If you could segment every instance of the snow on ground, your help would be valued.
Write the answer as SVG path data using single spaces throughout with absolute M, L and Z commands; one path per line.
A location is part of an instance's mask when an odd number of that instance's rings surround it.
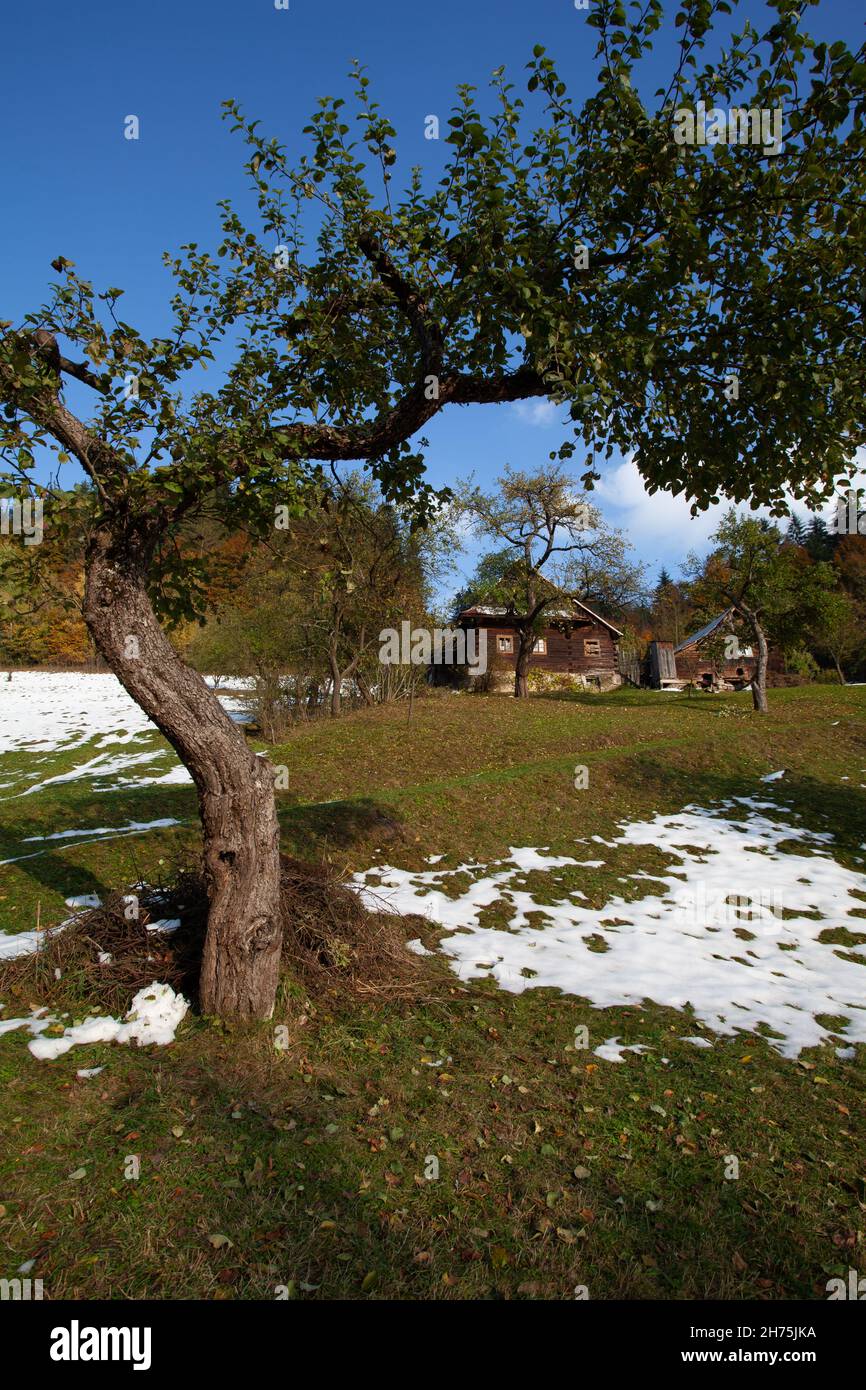
M 143 834 L 152 829 L 171 827 L 183 823 L 173 818 L 163 818 L 150 822 L 132 822 L 124 826 L 96 828 L 92 831 L 83 830 L 71 832 L 62 832 L 44 837 L 26 837 L 22 844 L 30 843 L 35 840 L 43 843 L 54 840 L 67 838 L 67 834 L 75 836 L 75 847 L 92 844 L 101 839 L 112 839 Z M 11 857 L 0 862 L 0 867 L 41 856 L 47 850 L 43 849 Z
M 626 1044 L 620 1043 L 618 1034 L 594 1049 L 594 1054 L 605 1060 L 616 1063 L 621 1063 L 625 1060 L 622 1054 L 626 1052 L 640 1053 L 653 1050 L 641 1044 Z
M 0 752 L 25 750 L 33 755 L 80 747 L 103 735 L 100 747 L 133 742 L 146 734 L 157 733 L 155 727 L 111 673 L 55 672 L 14 672 L 9 680 L 8 673 L 0 671 Z M 219 678 L 218 697 L 232 716 L 243 716 L 243 702 L 236 697 L 221 694 L 224 688 L 246 688 L 248 683 L 240 678 Z M 95 770 L 108 775 L 129 765 L 122 754 L 119 759 L 109 760 Z M 77 774 L 71 773 L 48 781 L 69 780 Z M 89 762 L 75 772 L 91 771 Z M 213 686 L 215 678 L 209 677 L 206 682 Z M 143 761 L 142 755 L 133 755 L 137 761 Z
M 11 780 L 0 781 L 0 801 L 12 801 L 68 784 L 88 784 L 94 793 L 189 784 L 193 779 L 150 721 L 126 693 L 113 674 L 30 672 L 0 673 L 0 754 L 27 751 L 27 760 L 12 770 Z M 232 719 L 243 720 L 248 716 L 246 701 L 221 690 L 245 688 L 249 682 L 230 676 L 219 681 L 218 697 Z M 60 833 L 66 838 L 136 834 L 175 822 L 165 821 Z M 87 754 L 74 767 L 56 772 L 56 753 L 81 748 L 90 744 Z M 4 864 L 41 854 L 43 849 L 25 853 L 23 848 Z M 207 683 L 213 685 L 216 678 L 208 676 Z
M 832 837 L 772 818 L 783 810 L 774 803 L 739 796 L 710 809 L 687 805 L 682 812 L 624 825 L 613 846 L 656 846 L 676 861 L 658 874 L 631 873 L 628 879 L 645 881 L 649 892 L 633 902 L 615 895 L 600 911 L 581 904 L 581 890 L 570 889 L 555 903 L 539 903 L 521 883 L 526 869 L 547 869 L 555 892 L 557 867 L 579 865 L 580 861 L 521 847 L 495 863 L 413 872 L 382 865 L 355 875 L 352 884 L 373 909 L 423 915 L 447 930 L 439 944 L 461 979 L 492 977 L 507 991 L 549 986 L 589 999 L 598 1008 L 650 1001 L 681 1009 L 690 1004 L 700 1022 L 718 1034 L 771 1028 L 771 1043 L 789 1058 L 831 1035 L 815 1015 L 843 1016 L 849 1022 L 836 1031 L 852 1042 L 866 1042 L 866 944 L 842 948 L 817 939 L 829 928 L 844 926 L 863 933 L 866 921 L 850 914 L 866 907 L 866 875 L 844 868 L 831 857 Z M 506 928 L 483 925 L 481 911 L 498 902 L 512 910 Z M 458 891 L 454 879 L 469 872 L 474 877 L 469 887 Z
M 167 1045 L 175 1040 L 176 1030 L 189 1008 L 188 1001 L 168 984 L 153 982 L 150 986 L 142 988 L 135 996 L 123 1022 L 111 1017 L 87 1017 L 82 1023 L 65 1028 L 62 1036 L 48 1037 L 40 1036 L 59 1020 L 41 1009 L 35 1010 L 29 1017 L 0 1021 L 0 1035 L 19 1028 L 28 1028 L 33 1037 L 28 1046 L 34 1057 L 41 1060 L 52 1060 L 70 1050 L 73 1046 L 101 1042 L 110 1042 Z M 95 1076 L 101 1068 L 76 1073 L 80 1076 Z
M 22 843 L 40 842 L 88 836 L 98 837 L 104 835 L 110 835 L 130 831 L 140 831 L 157 828 L 164 828 L 179 824 L 175 818 L 163 818 L 148 822 L 129 822 L 126 826 L 114 827 L 97 827 L 89 829 L 75 829 L 57 832 L 44 836 L 26 836 Z
M 438 867 L 442 856 L 429 856 L 427 869 L 415 872 L 380 865 L 354 877 L 354 886 L 373 907 L 425 915 L 446 931 L 439 945 L 462 978 L 490 976 L 510 992 L 547 985 L 587 998 L 598 1008 L 650 1000 L 677 1008 L 690 1004 L 699 1022 L 718 1034 L 769 1027 L 779 1050 L 789 1057 L 829 1036 L 815 1015 L 843 1016 L 849 1022 L 837 1031 L 851 1042 L 866 1042 L 865 945 L 838 948 L 817 938 L 830 926 L 862 931 L 864 919 L 850 915 L 864 906 L 866 876 L 842 867 L 832 858 L 832 837 L 779 821 L 783 809 L 775 802 L 739 796 L 710 809 L 690 805 L 679 813 L 623 825 L 616 840 L 591 837 L 601 847 L 656 846 L 675 861 L 656 875 L 641 871 L 619 881 L 644 881 L 647 894 L 633 902 L 616 895 L 600 910 L 589 908 L 579 887 L 563 888 L 556 902 L 542 903 L 526 886 L 526 874 L 548 874 L 548 897 L 557 895 L 559 871 L 604 866 L 605 859 L 581 860 L 523 845 L 496 863 Z M 170 749 L 147 744 L 158 733 L 111 674 L 24 672 L 0 677 L 0 752 L 27 750 L 29 770 L 3 785 L 8 800 L 86 777 L 97 791 L 184 783 L 190 779 Z M 176 823 L 167 819 L 27 837 L 47 851 L 53 842 L 138 833 Z M 0 960 L 38 949 L 40 933 L 27 931 L 0 937 Z M 81 1027 L 125 1042 L 135 1035 L 136 1020 L 88 1020 Z M 244 717 L 243 701 L 219 692 L 249 687 L 248 680 L 207 678 L 232 717 Z M 53 752 L 94 745 L 75 769 L 48 776 Z M 504 905 L 511 917 L 505 927 L 486 925 L 481 914 L 495 904 Z M 52 1023 L 39 1013 L 29 1020 L 3 1022 L 0 1032 L 26 1025 L 39 1034 Z M 623 1048 L 614 1037 L 595 1050 L 610 1060 L 622 1060 Z M 39 1045 L 83 1041 L 70 1029 L 63 1039 L 38 1039 Z M 765 784 L 782 781 L 782 770 L 763 776 Z M 152 1010 L 175 1007 L 162 994 Z M 171 930 L 175 921 L 152 923 L 154 929 Z M 416 939 L 409 947 L 422 954 L 426 948 Z
M 24 750 L 35 753 L 82 746 L 101 734 L 114 735 L 122 730 L 130 739 L 153 727 L 147 717 L 130 698 L 112 674 L 30 672 L 14 672 L 10 681 L 6 673 L 0 672 L 0 728 L 2 732 L 0 751 Z

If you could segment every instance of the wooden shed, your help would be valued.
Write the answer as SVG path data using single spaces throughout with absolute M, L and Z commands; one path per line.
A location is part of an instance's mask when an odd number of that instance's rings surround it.
M 648 677 L 650 686 L 655 689 L 677 689 L 681 683 L 678 678 L 674 645 L 670 642 L 652 641 L 649 646 L 648 655 Z
M 739 620 L 732 606 L 720 614 L 677 646 L 674 651 L 677 679 L 682 684 L 690 683 L 706 689 L 743 689 L 750 684 L 757 666 L 757 658 L 748 642 L 741 634 Z M 770 647 L 767 670 L 771 673 L 781 673 L 784 669 L 781 653 Z

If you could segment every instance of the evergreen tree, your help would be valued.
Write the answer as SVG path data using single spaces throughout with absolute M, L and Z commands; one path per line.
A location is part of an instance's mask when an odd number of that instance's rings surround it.
M 657 600 L 664 596 L 666 592 L 671 586 L 673 582 L 664 565 L 659 573 L 655 594 Z
M 808 525 L 804 544 L 809 555 L 815 561 L 826 561 L 831 559 L 833 551 L 833 538 L 829 532 L 825 521 L 819 514 L 813 514 Z
M 798 514 L 792 512 L 786 534 L 786 538 L 790 543 L 801 546 L 805 545 L 806 539 L 806 530 L 802 521 Z

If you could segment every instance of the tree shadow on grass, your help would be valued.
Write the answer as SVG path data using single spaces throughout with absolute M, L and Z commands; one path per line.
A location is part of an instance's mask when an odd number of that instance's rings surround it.
M 141 879 L 143 863 L 152 864 L 157 852 L 166 858 L 165 877 L 194 865 L 199 853 L 200 832 L 194 793 L 183 787 L 175 792 L 112 794 L 109 817 L 101 800 L 102 820 L 91 794 L 83 794 L 64 804 L 61 828 L 82 826 L 82 821 L 102 825 L 109 819 L 121 825 L 173 818 L 179 825 L 91 838 L 85 833 L 76 841 L 23 842 L 19 831 L 0 840 L 0 859 L 32 854 L 7 866 L 27 876 L 36 887 L 67 898 L 92 895 L 104 900 Z M 278 797 L 283 849 L 304 860 L 320 862 L 330 850 L 343 851 L 359 844 L 377 846 L 403 837 L 402 824 L 391 809 L 378 805 L 372 798 L 285 806 L 283 797 Z M 68 856 L 79 844 L 87 853 L 89 864 L 76 863 Z M 24 833 L 46 832 L 35 817 Z M 178 845 L 178 831 L 184 839 Z
M 633 758 L 621 770 L 620 775 L 629 786 L 633 784 L 637 770 L 643 790 L 657 790 L 660 805 L 678 802 L 683 806 L 691 804 L 710 807 L 733 798 L 747 796 L 761 802 L 773 803 L 777 810 L 762 807 L 762 814 L 799 825 L 798 815 L 809 831 L 829 832 L 833 835 L 832 849 L 862 858 L 863 826 L 866 821 L 866 791 L 848 783 L 836 786 L 807 775 L 786 771 L 783 778 L 769 784 L 740 773 L 725 774 L 716 770 L 679 767 L 652 755 L 640 755 L 638 769 Z M 742 818 L 751 808 L 734 806 L 732 813 L 734 819 Z
M 137 880 L 139 859 L 150 861 L 158 850 L 171 859 L 176 854 L 176 835 L 188 833 L 191 824 L 197 826 L 194 791 L 187 788 L 132 789 L 100 795 L 85 787 L 64 790 L 63 799 L 47 807 L 34 798 L 33 804 L 10 802 L 1 807 L 6 825 L 0 830 L 0 861 L 7 860 L 4 872 L 24 875 L 38 888 L 67 897 L 94 895 L 103 898 Z M 171 819 L 178 824 L 137 831 L 127 827 Z M 105 835 L 97 835 L 87 829 L 88 824 L 95 829 L 113 825 L 118 828 Z M 70 830 L 81 830 L 80 836 L 58 839 L 46 838 Z M 80 849 L 88 862 L 82 864 L 71 857 Z
M 199 1030 L 159 1057 L 159 1086 L 153 1083 L 153 1055 L 113 1057 L 102 1103 L 84 1118 L 74 1084 L 52 1092 L 52 1106 L 70 1108 L 62 1149 L 55 1136 L 20 1168 L 25 1182 L 35 1165 L 56 1167 L 40 1191 L 66 1176 L 68 1151 L 86 1138 L 94 1165 L 115 1159 L 118 1131 L 134 1131 L 143 1177 L 135 1210 L 129 1210 L 117 1243 L 117 1198 L 107 1196 L 108 1183 L 88 1185 L 88 1226 L 62 1222 L 44 1256 L 43 1274 L 68 1297 L 69 1270 L 79 1269 L 77 1297 L 208 1297 L 227 1284 L 238 1298 L 273 1298 L 276 1284 L 319 1298 L 569 1298 L 577 1285 L 587 1285 L 591 1299 L 815 1298 L 826 1250 L 821 1220 L 813 1237 L 792 1202 L 805 1200 L 793 1177 L 766 1193 L 763 1172 L 747 1162 L 741 1182 L 726 1182 L 722 1155 L 674 1148 L 673 1129 L 629 1163 L 587 1162 L 583 1136 L 569 1125 L 558 1131 L 552 1159 L 501 1169 L 504 1131 L 520 1133 L 530 1116 L 518 1094 L 474 1085 L 471 1073 L 456 1083 L 454 1104 L 415 1109 L 428 1087 L 412 1080 L 427 1019 L 357 1008 L 349 1030 L 333 1023 L 285 1023 L 292 1038 L 285 1053 L 275 1052 L 267 1032 Z M 520 1039 L 521 1060 L 544 1070 L 545 1043 L 529 1034 Z M 436 1181 L 423 1180 L 428 1153 L 440 1155 L 442 1169 Z M 102 1253 L 82 1277 L 81 1240 Z M 610 1080 L 624 1093 L 636 1084 L 637 1066 Z M 551 1178 L 551 1161 L 564 1175 L 583 1165 L 578 1185 Z M 480 1127 L 489 1140 L 480 1154 L 469 1141 Z M 386 1111 L 376 1118 L 369 1101 L 386 1093 Z M 486 1037 L 477 1044 L 478 1073 L 491 1045 Z M 446 1006 L 451 1025 L 459 1025 L 459 1003 Z M 563 1092 L 548 1099 L 568 1112 Z M 712 1079 L 703 1060 L 694 1078 Z M 506 1063 L 504 1039 L 496 1070 Z M 220 1243 L 208 1234 L 230 1232 Z
M 286 806 L 283 798 L 277 798 L 284 847 L 288 845 L 290 852 L 300 859 L 319 860 L 330 849 L 345 850 L 361 844 L 376 846 L 403 838 L 402 820 L 392 807 L 379 804 L 371 796 L 356 799 Z

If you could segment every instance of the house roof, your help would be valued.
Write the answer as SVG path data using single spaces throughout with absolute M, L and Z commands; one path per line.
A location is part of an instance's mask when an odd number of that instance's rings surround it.
M 731 615 L 733 608 L 729 607 L 696 632 L 687 638 L 675 648 L 675 652 L 679 652 L 699 642 L 717 630 Z
M 484 616 L 515 616 L 512 610 L 502 607 L 493 607 L 481 605 L 473 605 L 462 610 L 455 615 L 455 620 L 463 617 Z M 618 637 L 622 637 L 622 631 L 582 602 L 576 598 L 572 598 L 573 607 L 579 608 L 594 621 L 604 626 L 612 633 Z M 563 618 L 568 619 L 573 616 L 573 611 L 566 608 L 545 609 L 544 618 Z
M 575 605 L 582 609 L 596 621 L 608 628 L 612 632 L 619 636 L 623 635 L 622 631 L 616 627 L 581 601 L 576 598 L 572 600 Z

